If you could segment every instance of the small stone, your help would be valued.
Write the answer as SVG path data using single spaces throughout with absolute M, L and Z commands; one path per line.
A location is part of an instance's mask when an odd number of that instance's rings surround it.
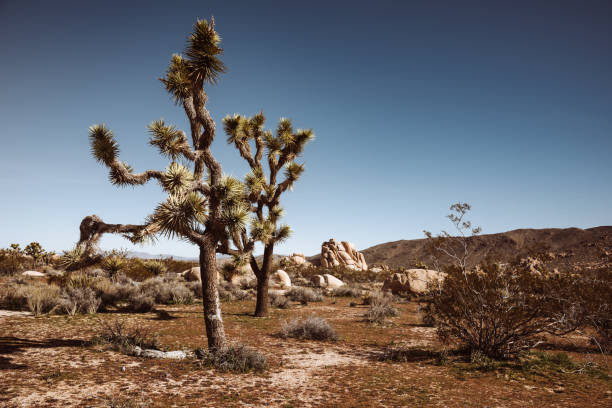
M 554 388 L 553 391 L 556 393 L 563 393 L 565 391 L 564 387 L 559 386 L 559 387 Z

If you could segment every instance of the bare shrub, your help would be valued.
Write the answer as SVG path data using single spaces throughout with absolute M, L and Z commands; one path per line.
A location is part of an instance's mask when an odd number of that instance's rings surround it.
M 335 341 L 338 339 L 338 335 L 330 324 L 325 319 L 314 316 L 303 319 L 296 319 L 284 324 L 281 329 L 281 336 L 285 338 L 292 337 L 292 338 L 313 340 L 330 341 Z
M 266 357 L 256 350 L 241 344 L 234 344 L 220 350 L 207 351 L 200 349 L 196 350 L 196 356 L 204 361 L 208 365 L 215 367 L 218 371 L 229 372 L 245 373 L 253 371 L 258 372 L 265 371 L 268 365 Z
M 340 287 L 333 290 L 333 296 L 340 297 L 353 297 L 357 298 L 362 296 L 363 292 L 364 291 L 360 288 L 356 286 L 349 285 L 345 285 Z
M 411 347 L 394 346 L 390 346 L 385 348 L 378 358 L 382 361 L 404 362 L 419 361 L 439 357 L 441 353 L 430 350 Z
M 289 308 L 289 302 L 286 296 L 272 293 L 270 293 L 269 296 L 270 305 L 277 308 L 284 309 Z
M 393 296 L 387 293 L 379 292 L 373 292 L 367 298 L 367 303 L 364 298 L 364 303 L 368 304 L 369 304 L 369 308 L 364 317 L 368 322 L 380 324 L 384 322 L 386 318 L 397 316 L 399 313 L 397 309 L 393 305 Z
M 430 289 L 431 302 L 426 309 L 426 317 L 433 321 L 441 341 L 457 340 L 468 353 L 478 352 L 490 358 L 509 358 L 521 351 L 532 347 L 538 342 L 536 335 L 540 333 L 561 334 L 569 333 L 582 325 L 584 321 L 585 309 L 579 300 L 587 294 L 581 286 L 581 279 L 568 275 L 560 276 L 547 276 L 513 264 L 502 268 L 498 264 L 483 265 L 476 271 L 466 271 L 459 267 L 447 268 L 447 276 L 441 287 Z
M 15 310 L 22 310 L 27 309 L 27 286 L 23 284 L 16 283 L 12 283 L 7 285 L 0 285 L 0 307 L 4 309 Z
M 305 304 L 309 302 L 319 302 L 323 300 L 323 297 L 321 293 L 310 288 L 300 287 L 291 287 L 286 293 L 286 297 L 292 301 L 299 302 Z
M 230 282 L 220 282 L 219 287 L 218 287 L 220 299 L 224 301 L 243 300 L 248 298 L 251 296 L 249 292 L 241 289 Z
M 93 344 L 109 344 L 113 349 L 128 353 L 131 353 L 136 346 L 145 349 L 159 349 L 159 344 L 157 336 L 153 335 L 149 329 L 142 326 L 130 326 L 126 321 L 115 320 L 108 322 L 99 320 L 100 327 L 96 336 L 94 336 L 91 342 Z

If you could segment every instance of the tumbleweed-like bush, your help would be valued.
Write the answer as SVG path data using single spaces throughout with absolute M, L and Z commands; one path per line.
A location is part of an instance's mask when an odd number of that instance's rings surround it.
M 296 319 L 284 324 L 281 329 L 281 336 L 285 338 L 292 337 L 292 338 L 312 340 L 329 341 L 334 341 L 338 340 L 338 335 L 331 325 L 325 319 L 314 316 L 306 318 Z

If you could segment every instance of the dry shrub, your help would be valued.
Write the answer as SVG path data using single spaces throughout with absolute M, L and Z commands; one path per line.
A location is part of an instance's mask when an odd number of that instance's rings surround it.
M 4 309 L 13 310 L 22 310 L 27 309 L 27 286 L 16 282 L 6 285 L 0 286 L 0 307 Z
M 229 282 L 220 282 L 218 287 L 219 295 L 220 299 L 224 301 L 243 300 L 248 298 L 251 296 L 250 292 L 243 290 Z
M 380 292 L 375 292 L 368 295 L 364 300 L 364 304 L 369 304 L 369 308 L 364 317 L 368 322 L 373 323 L 382 324 L 386 318 L 397 316 L 399 313 L 397 309 L 393 305 L 393 297 L 391 294 Z
M 314 340 L 329 341 L 335 341 L 338 339 L 338 335 L 330 324 L 325 319 L 314 316 L 303 319 L 296 319 L 284 324 L 282 326 L 280 335 L 284 338 L 292 337 L 291 338 Z
M 452 267 L 447 270 L 448 274 L 441 287 L 430 290 L 431 302 L 426 309 L 426 317 L 434 322 L 440 339 L 447 342 L 457 340 L 464 349 L 471 354 L 477 352 L 489 358 L 507 358 L 516 356 L 520 351 L 531 348 L 538 342 L 537 335 L 543 333 L 562 335 L 588 324 L 590 310 L 601 310 L 602 304 L 609 304 L 610 292 L 605 290 L 600 293 L 593 288 L 594 282 L 585 277 L 568 275 L 537 273 L 515 264 L 503 268 L 496 264 L 481 266 L 478 271 L 463 272 L 460 268 Z M 607 311 L 608 323 L 610 318 Z
M 128 353 L 131 353 L 136 346 L 145 349 L 159 349 L 159 342 L 157 336 L 152 334 L 148 328 L 141 326 L 136 326 L 128 325 L 128 323 L 117 319 L 109 322 L 99 320 L 99 326 L 98 334 L 94 336 L 90 343 L 95 344 L 109 344 L 113 349 Z
M 54 285 L 38 285 L 34 286 L 26 286 L 25 288 L 26 304 L 29 310 L 36 316 L 53 312 L 60 304 L 60 288 Z
M 185 285 L 188 289 L 192 291 L 193 294 L 196 299 L 202 299 L 202 286 L 201 282 L 197 281 L 193 281 L 195 282 L 186 282 Z
M 262 354 L 256 350 L 241 344 L 233 344 L 221 350 L 209 351 L 200 349 L 196 350 L 196 355 L 208 365 L 215 367 L 218 371 L 229 372 L 246 373 L 251 371 L 260 372 L 267 370 L 267 358 Z
M 140 292 L 155 299 L 155 303 L 166 304 L 191 304 L 194 300 L 194 294 L 190 289 L 186 287 L 184 283 L 173 277 L 156 277 L 145 280 L 140 286 Z
M 340 287 L 333 290 L 332 295 L 338 297 L 353 297 L 357 298 L 362 296 L 363 292 L 364 291 L 360 288 L 356 286 L 350 285 L 345 285 Z
M 309 302 L 319 302 L 323 300 L 323 297 L 321 293 L 310 288 L 300 287 L 291 287 L 286 293 L 286 297 L 292 301 L 301 302 L 299 303 L 306 304 Z
M 155 300 L 152 296 L 140 293 L 135 293 L 128 301 L 127 309 L 133 312 L 138 313 L 146 313 L 152 311 L 155 305 Z
M 85 314 L 92 314 L 96 313 L 101 303 L 101 299 L 97 297 L 95 291 L 88 287 L 83 288 L 67 288 L 62 291 L 62 297 L 60 303 L 59 301 L 60 310 L 70 315 L 74 315 L 78 312 Z
M 387 346 L 382 352 L 378 358 L 381 361 L 405 362 L 420 361 L 429 359 L 438 358 L 446 352 L 437 352 L 430 350 L 412 347 L 392 346 Z
M 151 274 L 155 276 L 158 276 L 164 274 L 168 271 L 167 267 L 163 262 L 155 260 L 149 260 L 151 261 L 147 261 L 143 262 L 143 266 L 146 271 Z
M 271 306 L 282 309 L 286 309 L 290 307 L 289 302 L 286 296 L 273 293 L 269 293 L 269 301 Z

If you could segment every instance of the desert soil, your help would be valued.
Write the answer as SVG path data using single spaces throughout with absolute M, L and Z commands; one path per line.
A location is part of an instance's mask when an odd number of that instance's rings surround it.
M 596 376 L 583 372 L 531 372 L 494 370 L 489 372 L 467 369 L 468 363 L 454 361 L 441 365 L 426 353 L 415 353 L 411 361 L 402 363 L 378 361 L 381 351 L 390 344 L 411 346 L 422 350 L 441 349 L 433 328 L 420 326 L 415 303 L 398 304 L 401 314 L 383 326 L 374 326 L 362 321 L 366 306 L 349 307 L 349 298 L 327 299 L 304 306 L 295 304 L 288 310 L 273 309 L 271 318 L 252 318 L 253 301 L 223 303 L 224 318 L 228 335 L 232 341 L 244 343 L 263 352 L 269 358 L 270 370 L 260 374 L 219 373 L 192 360 L 176 361 L 143 359 L 125 355 L 102 346 L 90 346 L 86 344 L 100 328 L 100 320 L 120 319 L 148 327 L 159 335 L 162 346 L 167 350 L 191 349 L 205 345 L 201 305 L 179 306 L 158 306 L 164 313 L 131 314 L 107 313 L 90 316 L 54 316 L 34 317 L 21 313 L 0 312 L 0 407 L 10 407 L 312 407 L 612 407 L 612 388 L 609 369 L 612 359 L 597 353 L 582 336 L 576 335 L 546 345 L 546 352 L 564 351 L 577 362 L 590 362 L 602 367 L 609 376 Z M 326 318 L 338 331 L 341 340 L 335 342 L 319 342 L 280 339 L 277 334 L 284 320 L 313 314 Z

